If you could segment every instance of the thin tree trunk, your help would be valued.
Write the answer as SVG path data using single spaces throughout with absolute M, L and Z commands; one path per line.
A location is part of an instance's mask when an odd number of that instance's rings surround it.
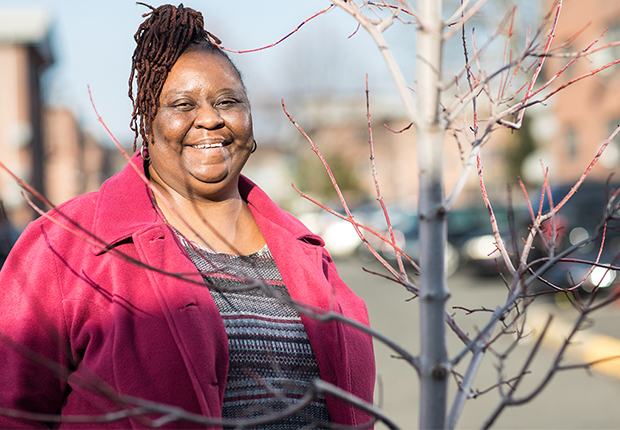
M 447 226 L 444 202 L 443 163 L 443 146 L 445 127 L 439 120 L 439 84 L 441 76 L 442 32 L 442 0 L 417 0 L 420 23 L 417 39 L 417 56 L 418 119 L 417 138 L 420 179 L 419 206 L 420 276 L 421 301 L 420 306 L 421 332 L 420 381 L 420 429 L 443 429 L 445 424 L 448 376 L 449 372 L 446 346 L 445 307 L 448 296 L 445 271 L 445 252 L 447 240 Z

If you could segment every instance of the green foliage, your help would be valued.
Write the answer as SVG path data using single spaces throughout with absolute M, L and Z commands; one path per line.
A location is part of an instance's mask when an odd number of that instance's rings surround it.
M 507 150 L 505 154 L 506 160 L 506 164 L 508 171 L 508 178 L 512 181 L 516 181 L 517 176 L 522 176 L 521 169 L 524 161 L 527 156 L 536 149 L 536 144 L 532 135 L 531 126 L 531 119 L 525 114 L 522 125 L 520 130 L 513 131 L 514 141 L 512 145 Z
M 328 174 L 318 159 L 313 154 L 310 156 L 303 156 L 298 159 L 293 174 L 296 183 L 301 190 L 315 197 L 320 197 L 328 199 L 332 199 L 336 197 L 336 193 Z M 324 156 L 342 192 L 348 196 L 355 197 L 365 193 L 359 179 L 356 174 L 354 165 L 339 154 L 324 155 Z

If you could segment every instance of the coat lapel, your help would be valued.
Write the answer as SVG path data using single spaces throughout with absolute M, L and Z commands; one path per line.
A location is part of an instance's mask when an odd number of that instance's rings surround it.
M 102 186 L 97 204 L 93 233 L 102 246 L 93 247 L 95 254 L 102 254 L 123 240 L 132 240 L 143 263 L 156 270 L 144 268 L 155 296 L 189 374 L 203 414 L 207 416 L 219 416 L 228 370 L 228 342 L 225 329 L 216 306 L 198 271 L 184 251 L 172 231 L 159 216 L 153 202 L 151 191 L 131 166 L 127 165 L 123 171 L 111 178 Z M 143 173 L 143 162 L 137 154 L 132 160 Z
M 167 227 L 157 227 L 135 234 L 134 238 L 137 249 L 146 263 L 170 275 L 149 271 L 148 275 L 154 292 L 189 374 L 203 414 L 207 416 L 219 416 L 228 372 L 228 340 L 222 320 L 209 291 L 191 260 L 185 254 L 171 232 L 166 231 Z
M 342 313 L 335 299 L 335 293 L 328 281 L 323 269 L 324 257 L 321 238 L 309 232 L 305 226 L 278 207 L 257 187 L 248 180 L 242 177 L 240 189 L 244 198 L 246 197 L 259 228 L 265 239 L 292 299 L 297 302 L 320 314 L 331 311 Z M 306 313 L 299 312 L 317 360 L 322 379 L 337 385 L 347 391 L 351 391 L 350 373 L 348 364 L 349 360 L 345 332 L 341 323 L 333 321 L 323 322 Z M 339 402 L 328 396 L 327 402 L 330 407 L 330 418 L 336 422 L 352 422 L 353 409 L 350 404 Z M 273 220 L 279 220 L 290 229 L 284 228 Z M 312 245 L 306 242 L 317 243 Z

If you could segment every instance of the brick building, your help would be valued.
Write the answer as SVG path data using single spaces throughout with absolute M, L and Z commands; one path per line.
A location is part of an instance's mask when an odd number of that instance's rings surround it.
M 105 178 L 117 167 L 113 159 L 115 151 L 103 147 L 94 138 L 83 131 L 74 113 L 69 108 L 45 106 L 42 98 L 41 75 L 54 61 L 50 44 L 51 18 L 41 9 L 23 10 L 0 10 L 0 160 L 7 168 L 41 192 L 54 204 L 59 204 L 82 193 L 98 189 Z M 3 170 L 0 174 L 0 199 L 4 204 L 8 219 L 17 230 L 23 229 L 36 215 L 21 196 L 21 187 Z
M 552 157 L 555 183 L 573 183 L 582 173 L 599 148 L 620 122 L 620 65 L 616 65 L 566 88 L 557 94 L 551 104 L 553 116 L 547 126 L 553 128 L 553 132 L 539 142 L 546 147 Z M 586 2 L 578 0 L 565 0 L 555 38 L 556 46 L 572 38 L 580 30 L 584 30 L 576 39 L 566 46 L 563 52 L 578 52 L 600 38 L 607 27 L 607 32 L 591 50 L 620 39 L 620 2 L 613 0 L 593 0 Z M 613 47 L 609 49 L 604 49 L 574 63 L 556 83 L 556 87 L 573 79 L 598 69 L 609 62 L 620 59 L 620 47 Z M 616 173 L 616 180 L 620 179 L 617 175 L 620 171 L 620 136 L 616 136 L 589 176 L 590 180 L 604 180 L 612 173 Z M 547 79 L 551 78 L 551 73 L 570 61 L 565 59 L 551 59 L 545 69 Z M 538 128 L 545 129 L 544 118 Z
M 45 174 L 43 158 L 44 150 L 43 110 L 40 83 L 41 73 L 53 63 L 48 34 L 50 23 L 49 18 L 43 11 L 33 10 L 29 11 L 9 11 L 0 13 L 0 148 L 1 160 L 9 169 L 41 191 L 45 192 L 44 178 Z M 9 218 L 15 225 L 21 227 L 32 218 L 32 212 L 23 202 L 19 187 L 4 171 L 0 178 L 0 196 L 4 202 Z

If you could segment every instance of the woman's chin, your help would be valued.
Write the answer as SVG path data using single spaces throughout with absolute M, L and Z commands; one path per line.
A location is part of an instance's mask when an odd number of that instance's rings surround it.
M 205 198 L 209 199 L 213 198 L 219 200 L 224 196 L 228 196 L 232 189 L 236 188 L 237 178 L 231 176 L 230 171 L 226 170 L 225 171 L 217 172 L 212 171 L 207 174 L 192 174 L 193 180 L 190 187 L 196 194 Z
M 192 177 L 196 179 L 199 183 L 216 185 L 217 184 L 225 181 L 230 175 L 229 169 L 216 169 L 212 168 L 206 171 L 190 172 Z

